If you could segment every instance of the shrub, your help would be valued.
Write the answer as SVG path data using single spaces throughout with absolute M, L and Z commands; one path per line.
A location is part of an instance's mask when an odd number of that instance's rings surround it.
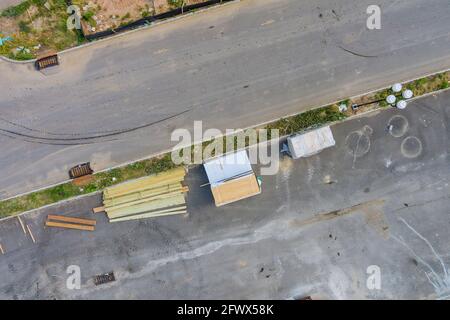
M 31 29 L 29 25 L 24 21 L 20 21 L 19 24 L 19 28 L 21 32 L 26 33 L 30 33 L 31 31 Z

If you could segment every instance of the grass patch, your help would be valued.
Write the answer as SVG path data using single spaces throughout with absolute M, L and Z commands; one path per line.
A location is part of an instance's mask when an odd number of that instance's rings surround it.
M 179 8 L 183 6 L 184 2 L 184 0 L 168 0 L 168 4 L 172 7 L 175 8 Z
M 68 14 L 66 13 L 67 5 L 65 0 L 55 0 L 49 1 L 49 10 L 45 5 L 47 0 L 27 0 L 16 6 L 9 7 L 1 12 L 0 17 L 0 21 L 4 20 L 10 28 L 2 30 L 0 36 L 4 37 L 8 36 L 12 38 L 12 41 L 7 41 L 4 45 L 0 47 L 0 54 L 16 60 L 27 60 L 35 58 L 37 53 L 41 49 L 53 49 L 58 51 L 78 45 L 84 42 L 84 38 L 78 30 L 68 30 L 67 25 Z M 17 48 L 26 48 L 27 54 Z
M 340 112 L 337 105 L 333 105 L 311 110 L 292 117 L 282 119 L 270 124 L 265 128 L 270 129 L 280 129 L 280 135 L 288 135 L 308 129 L 320 126 L 324 124 L 337 121 L 342 120 L 347 116 Z
M 32 30 L 28 23 L 24 21 L 20 21 L 18 25 L 19 25 L 20 32 L 29 33 L 32 31 Z
M 445 89 L 449 87 L 450 72 L 446 72 L 427 77 L 421 78 L 411 82 L 406 85 L 407 88 L 413 91 L 415 96 L 419 96 L 425 94 L 439 90 Z

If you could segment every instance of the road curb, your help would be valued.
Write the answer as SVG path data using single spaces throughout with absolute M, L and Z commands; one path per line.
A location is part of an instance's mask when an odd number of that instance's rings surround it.
M 29 64 L 36 63 L 34 62 L 38 59 L 26 60 L 22 60 L 24 61 L 18 60 L 14 60 L 9 58 L 2 55 L 0 55 L 0 59 L 3 60 L 8 63 L 17 64 L 21 64 L 26 65 L 24 64 Z

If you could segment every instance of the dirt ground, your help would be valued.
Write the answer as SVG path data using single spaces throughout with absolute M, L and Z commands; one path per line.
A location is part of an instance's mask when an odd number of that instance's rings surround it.
M 0 19 L 0 30 L 1 34 L 6 35 L 11 35 L 16 33 L 19 32 L 19 28 L 17 24 L 14 19 L 10 18 L 4 18 Z
M 79 0 L 72 3 L 79 5 L 81 9 L 81 13 L 84 18 L 86 25 L 84 32 L 90 34 L 116 28 L 147 16 L 155 15 L 167 12 L 175 8 L 183 2 L 175 1 L 171 4 L 169 0 Z M 198 4 L 206 0 L 185 0 L 185 5 Z
M 175 5 L 170 5 L 170 4 L 168 0 L 153 0 L 155 10 L 155 14 L 160 14 L 169 11 L 175 7 L 177 6 Z M 190 5 L 204 2 L 207 0 L 185 0 L 184 3 L 186 5 Z M 181 3 L 181 1 L 178 1 L 178 3 Z
M 73 3 L 80 6 L 81 14 L 86 25 L 85 33 L 94 33 L 116 28 L 120 26 L 153 14 L 154 13 L 153 2 L 152 0 L 82 0 L 73 1 Z

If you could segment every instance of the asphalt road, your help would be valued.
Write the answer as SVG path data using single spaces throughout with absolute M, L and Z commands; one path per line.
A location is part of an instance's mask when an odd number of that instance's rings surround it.
M 109 225 L 103 214 L 97 215 L 97 230 L 92 233 L 42 228 L 47 213 L 92 217 L 91 208 L 100 205 L 100 196 L 93 196 L 23 216 L 23 223 L 31 227 L 36 244 L 24 233 L 16 217 L 0 222 L 0 241 L 6 253 L 0 256 L 0 299 L 295 299 L 310 295 L 315 299 L 447 299 L 450 295 L 450 235 L 449 231 L 450 184 L 449 136 L 450 90 L 443 94 L 415 101 L 404 113 L 394 109 L 332 126 L 337 145 L 315 156 L 295 161 L 284 157 L 278 175 L 264 177 L 261 195 L 219 208 L 214 207 L 210 189 L 198 187 L 207 180 L 202 168 L 191 169 L 186 179 L 190 189 L 188 197 L 189 216 L 175 216 Z M 75 264 L 81 269 L 81 290 L 68 290 L 66 286 L 67 268 Z M 379 266 L 381 274 L 381 290 L 370 290 L 366 287 L 368 266 Z M 117 281 L 95 287 L 93 276 L 114 270 Z
M 450 67 L 450 8 L 448 0 L 428 0 L 378 1 L 382 9 L 382 30 L 366 30 L 366 8 L 373 1 L 329 0 L 244 0 L 238 3 L 95 44 L 89 47 L 62 54 L 60 70 L 44 74 L 34 71 L 33 66 L 0 62 L 0 197 L 3 198 L 66 180 L 69 167 L 90 160 L 96 171 L 157 153 L 171 147 L 170 133 L 177 128 L 193 129 L 193 120 L 204 120 L 204 128 L 242 128 L 301 111 L 319 105 Z
M 3 9 L 7 8 L 11 6 L 19 4 L 19 3 L 23 1 L 20 0 L 0 0 L 0 10 Z

